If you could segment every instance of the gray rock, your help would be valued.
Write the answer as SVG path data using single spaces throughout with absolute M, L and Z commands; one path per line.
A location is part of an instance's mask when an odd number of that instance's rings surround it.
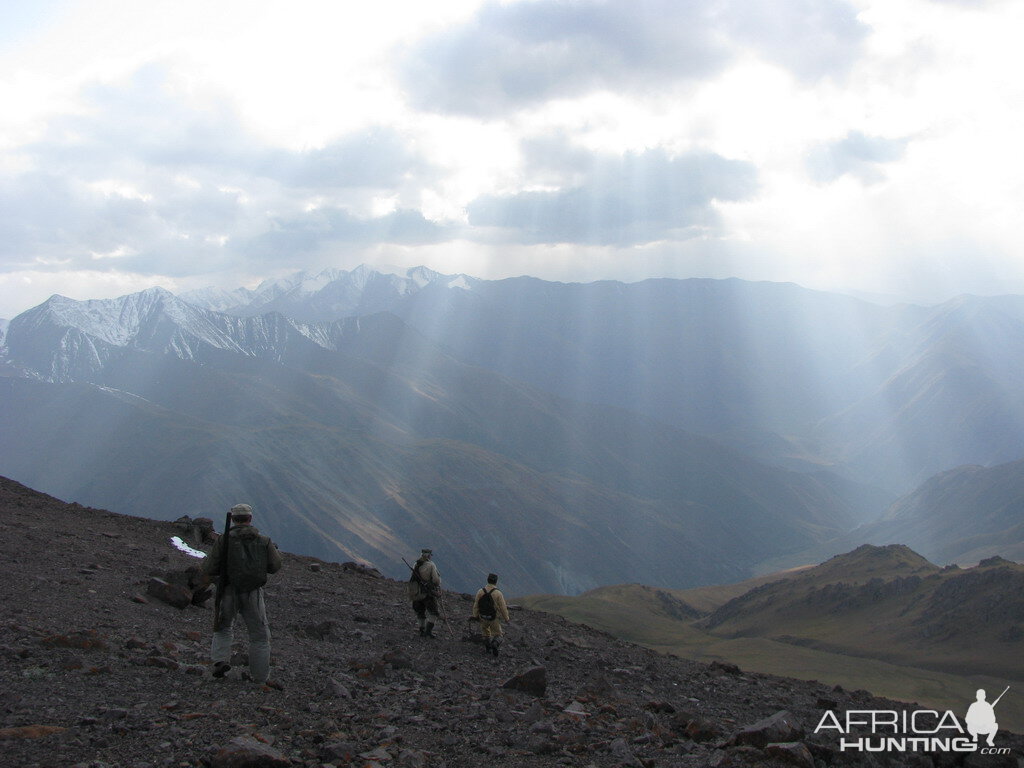
M 343 741 L 337 741 L 325 744 L 320 749 L 320 757 L 326 761 L 350 761 L 356 758 L 364 748 L 355 742 Z
M 503 688 L 522 691 L 538 697 L 545 695 L 547 685 L 546 674 L 546 669 L 541 666 L 537 666 L 520 673 L 509 679 L 503 684 Z
M 800 741 L 805 734 L 804 729 L 795 716 L 786 710 L 782 710 L 741 730 L 732 737 L 729 744 L 740 745 L 748 745 L 763 749 L 770 743 Z
M 147 584 L 147 594 L 179 609 L 187 608 L 192 602 L 192 592 L 186 587 L 168 582 L 160 578 L 152 577 Z
M 815 768 L 814 760 L 808 747 L 803 742 L 787 742 L 785 743 L 770 743 L 765 747 L 765 751 L 768 755 L 776 757 L 785 762 L 804 768 Z
M 400 752 L 398 759 L 398 763 L 401 768 L 424 768 L 427 764 L 427 758 L 425 753 L 419 750 L 405 749 Z
M 352 699 L 352 695 L 349 689 L 344 684 L 334 679 L 329 680 L 328 692 L 336 698 Z
M 621 764 L 627 766 L 635 766 L 638 768 L 642 768 L 642 763 L 636 756 L 624 739 L 618 738 L 611 742 L 609 746 L 609 750 L 615 759 Z
M 234 739 L 226 746 L 218 750 L 214 756 L 211 763 L 212 768 L 284 768 L 291 765 L 290 759 L 275 749 L 248 736 L 242 736 Z

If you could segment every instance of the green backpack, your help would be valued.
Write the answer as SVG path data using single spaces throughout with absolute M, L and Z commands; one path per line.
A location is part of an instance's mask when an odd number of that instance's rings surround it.
M 259 535 L 249 535 L 245 536 L 231 535 L 228 540 L 227 565 L 228 583 L 234 586 L 238 592 L 247 592 L 266 585 L 268 560 L 267 550 L 269 538 Z

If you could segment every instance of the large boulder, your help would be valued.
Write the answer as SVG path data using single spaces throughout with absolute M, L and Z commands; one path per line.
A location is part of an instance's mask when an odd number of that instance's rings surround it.
M 216 752 L 211 762 L 212 768 L 285 768 L 292 765 L 292 761 L 280 752 L 267 745 L 247 736 L 241 736 L 234 739 L 227 745 Z
M 735 745 L 748 745 L 764 749 L 771 743 L 795 742 L 801 740 L 805 734 L 804 728 L 795 717 L 787 709 L 778 712 L 743 729 L 734 735 L 729 743 Z
M 183 609 L 192 604 L 192 592 L 188 588 L 178 584 L 174 584 L 160 578 L 152 577 L 147 584 L 147 594 L 179 609 Z
M 502 687 L 508 689 L 522 691 L 538 697 L 543 696 L 546 691 L 546 669 L 540 665 L 529 669 L 512 677 L 505 682 Z

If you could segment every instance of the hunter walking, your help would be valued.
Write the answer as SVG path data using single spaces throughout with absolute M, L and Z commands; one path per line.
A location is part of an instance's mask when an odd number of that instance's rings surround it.
M 432 549 L 425 548 L 421 550 L 421 554 L 412 568 L 412 573 L 409 583 L 409 595 L 419 623 L 419 635 L 433 638 L 433 628 L 439 617 L 438 601 L 439 597 L 441 580 L 437 567 L 432 561 Z
M 246 503 L 231 507 L 225 533 L 202 563 L 203 572 L 216 579 L 217 589 L 213 636 L 211 650 L 214 677 L 221 678 L 231 669 L 232 626 L 236 615 L 240 613 L 248 631 L 249 672 L 256 684 L 267 684 L 270 664 L 270 632 L 263 587 L 269 574 L 278 572 L 282 565 L 282 558 L 275 544 L 252 525 L 252 507 Z
M 472 611 L 473 618 L 479 620 L 484 640 L 484 650 L 498 656 L 503 634 L 501 621 L 509 622 L 510 618 L 506 602 L 502 593 L 496 586 L 498 578 L 496 574 L 492 573 L 487 575 L 487 584 L 476 593 Z

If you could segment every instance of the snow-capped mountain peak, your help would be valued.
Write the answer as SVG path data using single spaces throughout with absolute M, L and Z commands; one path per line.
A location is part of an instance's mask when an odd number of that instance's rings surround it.
M 106 362 L 129 348 L 159 353 L 170 353 L 181 358 L 192 358 L 200 347 L 221 349 L 250 354 L 237 338 L 237 319 L 197 307 L 181 300 L 165 289 L 152 288 L 113 299 L 79 301 L 57 295 L 12 320 L 6 335 L 11 358 L 21 358 L 42 376 L 55 381 L 85 378 L 102 369 Z
M 194 291 L 183 294 L 181 298 L 199 307 L 245 317 L 276 311 L 301 322 L 323 322 L 382 311 L 391 311 L 398 302 L 432 285 L 453 289 L 471 290 L 475 279 L 460 275 L 445 275 L 422 266 L 406 269 L 362 264 L 351 270 L 327 269 L 317 273 L 301 272 L 277 279 L 264 281 L 253 292 L 240 289 L 234 292 Z
M 188 305 L 179 301 L 167 290 L 156 286 L 140 292 L 112 299 L 78 301 L 61 295 L 55 295 L 42 304 L 20 315 L 12 321 L 10 331 L 16 331 L 47 326 L 55 328 L 73 328 L 91 337 L 115 346 L 126 346 L 138 333 L 141 325 L 156 312 L 165 311 L 175 312 L 179 315 L 186 313 Z

